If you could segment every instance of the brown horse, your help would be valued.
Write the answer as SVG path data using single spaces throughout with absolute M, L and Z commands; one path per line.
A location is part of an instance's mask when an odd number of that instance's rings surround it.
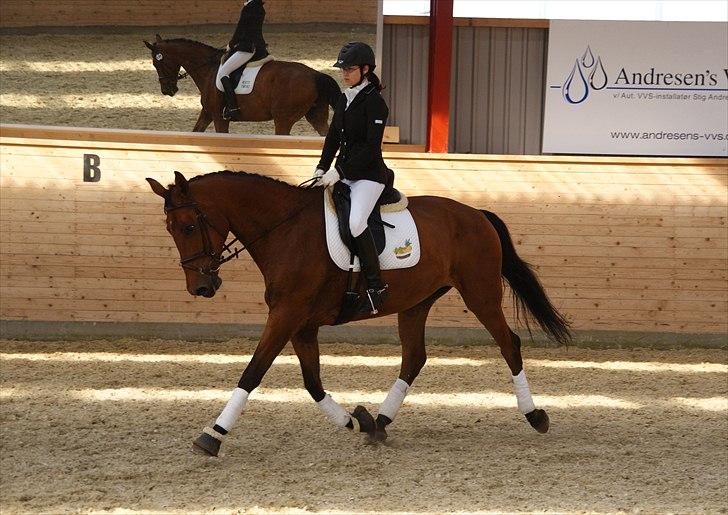
M 300 63 L 273 60 L 260 68 L 252 93 L 236 96 L 243 121 L 262 121 L 275 120 L 275 135 L 289 135 L 293 125 L 304 116 L 319 134 L 323 136 L 327 134 L 329 106 L 334 107 L 341 93 L 340 87 L 332 77 Z M 202 108 L 193 131 L 203 133 L 212 121 L 217 132 L 228 133 L 230 121 L 222 118 L 222 110 L 224 103 L 223 93 L 216 88 L 215 78 L 224 50 L 212 47 L 206 44 L 186 39 L 163 40 L 157 33 L 155 43 L 143 42 L 151 50 L 153 62 L 158 74 L 161 90 L 164 95 L 174 96 L 178 90 L 177 81 L 189 75 L 194 81 L 201 95 Z M 180 74 L 180 68 L 185 68 L 186 74 Z
M 547 335 L 562 344 L 570 339 L 568 323 L 551 304 L 530 266 L 518 257 L 505 224 L 493 213 L 478 210 L 446 198 L 427 196 L 410 198 L 409 207 L 420 233 L 421 261 L 414 267 L 383 272 L 383 278 L 389 285 L 389 295 L 377 317 L 397 313 L 403 354 L 400 373 L 376 420 L 360 405 L 350 415 L 325 393 L 319 376 L 318 327 L 334 324 L 347 283 L 347 273 L 339 269 L 328 256 L 324 229 L 322 188 L 303 189 L 271 178 L 249 173 L 224 171 L 187 179 L 175 171 L 175 183 L 166 188 L 154 179 L 147 179 L 153 191 L 164 199 L 167 227 L 178 248 L 189 294 L 213 297 L 222 284 L 218 268 L 232 256 L 221 256 L 231 247 L 225 243 L 230 232 L 243 244 L 263 274 L 269 316 L 258 345 L 231 398 L 213 428 L 206 428 L 192 449 L 216 456 L 223 438 L 243 409 L 248 393 L 255 389 L 287 341 L 291 341 L 301 366 L 305 388 L 333 423 L 366 433 L 374 440 L 386 439 L 385 426 L 391 422 L 407 391 L 426 362 L 424 334 L 426 318 L 434 302 L 454 286 L 469 308 L 495 339 L 513 376 L 519 409 L 537 431 L 545 433 L 550 425 L 547 414 L 533 405 L 523 370 L 519 337 L 509 328 L 502 310 L 503 276 L 510 285 L 519 306 L 532 315 Z

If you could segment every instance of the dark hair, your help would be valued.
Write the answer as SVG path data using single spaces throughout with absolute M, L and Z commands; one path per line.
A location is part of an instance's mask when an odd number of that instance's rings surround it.
M 371 71 L 367 72 L 365 76 L 370 83 L 373 84 L 377 91 L 381 91 L 386 87 L 381 84 L 381 80 L 380 79 L 374 72 L 374 71 L 369 70 Z

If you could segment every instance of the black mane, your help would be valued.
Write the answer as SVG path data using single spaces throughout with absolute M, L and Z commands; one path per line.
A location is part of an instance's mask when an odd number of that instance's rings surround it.
M 205 43 L 190 39 L 186 38 L 176 38 L 164 40 L 164 42 L 169 43 L 188 43 L 206 50 L 213 51 L 220 53 L 224 52 L 224 49 L 214 47 Z
M 246 178 L 272 183 L 285 186 L 289 189 L 298 189 L 298 187 L 287 182 L 267 176 L 245 171 L 221 170 L 223 171 L 213 172 L 196 176 L 187 181 L 191 183 L 205 178 L 218 176 L 233 177 L 237 179 Z

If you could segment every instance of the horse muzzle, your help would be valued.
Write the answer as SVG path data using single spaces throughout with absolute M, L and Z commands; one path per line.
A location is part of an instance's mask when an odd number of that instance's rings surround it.
M 208 284 L 204 284 L 197 287 L 194 292 L 194 295 L 203 297 L 207 298 L 211 298 L 215 296 L 217 289 L 218 291 L 222 284 L 222 279 L 216 274 L 208 276 L 210 277 Z
M 174 87 L 163 87 L 161 92 L 165 95 L 172 97 L 178 92 L 178 87 L 176 86 L 172 86 Z

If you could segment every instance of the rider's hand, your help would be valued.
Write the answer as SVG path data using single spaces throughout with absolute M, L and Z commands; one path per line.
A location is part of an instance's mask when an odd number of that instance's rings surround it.
M 326 173 L 325 170 L 318 168 L 316 168 L 314 175 L 314 177 L 320 177 L 324 175 Z
M 340 177 L 339 173 L 334 167 L 321 176 L 320 182 L 323 186 L 327 188 L 334 185 L 335 183 L 339 181 Z

